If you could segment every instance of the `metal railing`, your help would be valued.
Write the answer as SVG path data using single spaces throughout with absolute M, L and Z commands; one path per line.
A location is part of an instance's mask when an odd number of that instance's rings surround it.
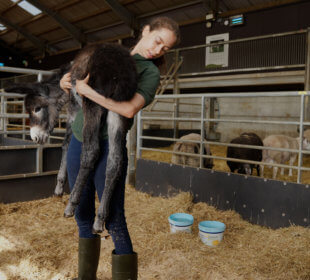
M 3 88 L 7 85 L 11 84 L 12 83 L 35 82 L 36 81 L 40 82 L 42 79 L 44 75 L 50 75 L 54 73 L 54 71 L 49 71 L 33 69 L 21 68 L 13 67 L 1 66 L 0 68 L 0 72 L 12 73 L 21 74 L 25 74 L 23 75 L 15 76 L 6 78 L 2 78 L 0 81 L 1 81 L 0 87 Z
M 30 126 L 26 123 L 29 116 L 25 109 L 24 100 L 25 95 L 12 93 L 0 92 L 0 99 L 1 103 L 0 110 L 0 135 L 6 137 L 9 135 L 21 135 L 22 139 L 26 139 L 26 136 L 29 136 L 30 132 L 29 133 Z M 56 133 L 64 133 L 65 129 L 55 128 L 54 131 Z M 63 137 L 54 136 L 50 136 L 48 140 L 53 139 L 58 139 L 62 141 Z M 60 114 L 59 119 L 62 120 L 67 118 L 67 114 Z M 8 109 L 9 105 L 10 106 L 18 106 L 19 108 L 17 111 L 15 107 L 9 111 Z M 16 120 L 21 124 L 18 124 L 12 120 Z
M 36 176 L 44 176 L 57 174 L 59 170 L 47 171 L 43 170 L 44 163 L 43 156 L 43 150 L 48 149 L 52 149 L 61 147 L 62 143 L 52 144 L 51 139 L 59 141 L 63 139 L 63 137 L 53 135 L 48 138 L 48 143 L 42 145 L 36 144 L 31 141 L 26 141 L 29 139 L 30 129 L 29 125 L 26 124 L 29 117 L 25 110 L 24 99 L 25 95 L 13 93 L 0 92 L 0 99 L 1 103 L 0 110 L 0 139 L 4 141 L 0 146 L 0 150 L 13 150 L 17 151 L 24 150 L 35 150 L 35 170 L 27 173 L 19 173 L 7 175 L 1 175 L 0 180 L 14 179 L 21 178 L 26 178 Z M 53 71 L 45 71 L 32 69 L 28 69 L 9 67 L 0 67 L 0 71 L 5 72 L 18 73 L 27 75 L 16 76 L 9 78 L 1 79 L 1 87 L 4 87 L 14 83 L 32 82 L 41 81 L 43 75 L 50 75 L 54 73 Z M 54 133 L 64 133 L 65 129 L 54 129 Z M 66 114 L 61 114 L 59 119 L 66 119 Z M 21 139 L 25 141 L 14 141 L 14 139 Z
M 25 95 L 13 93 L 0 92 L 0 99 L 1 103 L 0 110 L 0 135 L 8 136 L 9 135 L 16 135 L 21 134 L 22 139 L 26 139 L 26 136 L 29 135 L 29 125 L 26 125 L 28 117 L 28 115 L 26 112 L 24 104 L 24 99 Z M 8 86 L 13 83 L 32 82 L 40 82 L 45 74 L 46 76 L 53 75 L 54 71 L 49 71 L 33 69 L 18 68 L 12 67 L 8 67 L 2 66 L 0 68 L 0 72 L 7 72 L 12 73 L 25 74 L 26 75 L 17 76 L 1 79 L 1 87 Z M 59 133 L 57 132 L 63 133 L 64 129 L 59 129 L 55 128 L 54 132 Z M 64 137 L 51 136 L 48 141 L 50 141 L 50 138 L 55 139 L 61 139 Z M 66 119 L 66 114 L 61 114 L 59 119 Z M 16 124 L 13 120 L 17 120 L 22 124 Z
M 174 117 L 172 112 L 165 116 L 151 116 L 149 112 L 146 117 L 143 110 L 138 113 L 137 128 L 137 157 L 140 158 L 143 150 L 147 151 L 151 151 L 196 157 L 200 157 L 200 167 L 202 167 L 203 158 L 209 158 L 254 164 L 260 164 L 275 167 L 288 168 L 297 169 L 297 182 L 300 183 L 301 179 L 302 171 L 310 171 L 310 168 L 304 167 L 302 165 L 302 160 L 303 154 L 310 154 L 310 151 L 306 151 L 302 149 L 302 143 L 304 126 L 309 126 L 310 122 L 304 122 L 304 109 L 305 97 L 309 97 L 310 93 L 304 91 L 302 92 L 276 92 L 224 93 L 194 94 L 170 95 L 156 96 L 156 100 L 174 100 L 178 99 L 181 100 L 197 98 L 201 100 L 200 105 L 201 103 L 200 117 L 190 118 L 192 117 Z M 299 120 L 293 121 L 247 119 L 227 119 L 206 117 L 205 103 L 206 99 L 213 98 L 229 98 L 231 97 L 237 98 L 254 97 L 261 97 L 265 98 L 276 97 L 282 98 L 287 97 L 293 97 L 300 98 L 300 103 Z M 222 143 L 214 141 L 204 141 L 205 127 L 211 122 L 216 123 L 220 122 L 241 123 L 279 125 L 292 125 L 299 126 L 299 149 L 272 148 L 270 147 L 254 146 L 226 143 Z M 204 144 L 209 144 L 223 146 L 239 147 L 266 150 L 273 150 L 285 152 L 293 152 L 298 154 L 298 165 L 296 166 L 244 160 L 211 155 L 203 155 L 202 153 Z M 183 140 L 173 137 L 174 138 L 164 137 L 152 137 L 143 135 L 143 121 L 195 122 L 200 124 L 200 132 L 201 138 L 200 142 L 194 141 Z M 179 152 L 168 150 L 149 148 L 143 147 L 142 142 L 145 139 L 150 139 L 159 141 L 184 142 L 192 142 L 200 144 L 200 154 L 195 154 Z
M 44 176 L 57 174 L 59 170 L 49 171 L 44 171 L 43 168 L 44 163 L 43 156 L 43 149 L 49 149 L 58 148 L 62 146 L 63 137 L 53 135 L 48 138 L 48 142 L 43 145 L 36 144 L 29 140 L 30 136 L 29 125 L 27 125 L 28 114 L 25 112 L 24 99 L 25 95 L 1 92 L 0 93 L 0 98 L 1 102 L 0 111 L 0 151 L 15 150 L 15 151 L 26 150 L 35 150 L 36 157 L 35 164 L 35 172 L 19 173 L 7 175 L 0 175 L 0 180 L 14 179 L 21 178 L 26 178 L 36 176 Z M 19 106 L 18 112 L 11 110 L 13 112 L 8 112 L 8 106 Z M 54 129 L 54 133 L 64 133 L 65 129 Z M 51 139 L 61 141 L 60 143 L 51 143 Z M 66 115 L 62 114 L 59 118 L 66 118 Z M 15 124 L 13 120 L 18 120 L 20 124 Z M 24 141 L 19 141 L 20 138 Z
M 47 144 L 41 145 L 35 144 L 19 145 L 21 144 L 17 145 L 0 145 L 0 152 L 1 154 L 1 150 L 35 150 L 36 158 L 36 165 L 35 170 L 34 172 L 20 173 L 13 174 L 7 175 L 0 175 L 0 180 L 14 179 L 31 177 L 43 175 L 53 175 L 58 173 L 58 170 L 46 171 L 43 170 L 43 164 L 44 166 L 43 157 L 43 149 L 54 148 L 58 148 L 62 146 L 62 144 Z
M 235 72 L 254 71 L 287 70 L 295 68 L 304 68 L 307 60 L 307 51 L 308 39 L 310 30 L 304 30 L 259 36 L 237 39 L 226 41 L 219 41 L 215 43 L 205 44 L 175 49 L 170 51 L 167 56 L 167 61 L 171 64 L 173 60 L 178 61 L 180 56 L 184 59 L 177 76 L 181 78 L 186 76 L 189 77 L 214 74 L 234 73 Z M 225 65 L 207 64 L 206 56 L 213 51 L 224 52 L 224 46 L 227 46 L 228 63 Z

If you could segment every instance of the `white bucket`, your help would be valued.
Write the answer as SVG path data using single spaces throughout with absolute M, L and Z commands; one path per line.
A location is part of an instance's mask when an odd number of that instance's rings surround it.
M 222 241 L 224 232 L 226 227 L 224 223 L 216 221 L 203 221 L 199 223 L 199 235 L 202 242 L 207 245 L 213 247 L 215 247 Z
M 184 213 L 177 213 L 170 215 L 168 219 L 170 226 L 170 232 L 172 233 L 183 232 L 192 233 L 192 226 L 194 219 L 192 215 Z

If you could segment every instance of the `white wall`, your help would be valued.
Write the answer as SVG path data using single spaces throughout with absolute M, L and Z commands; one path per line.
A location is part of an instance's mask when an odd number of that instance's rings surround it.
M 300 103 L 300 98 L 296 97 L 249 97 L 245 98 L 218 98 L 218 111 L 215 112 L 215 118 L 234 120 L 234 119 L 249 120 L 262 120 L 295 121 L 299 121 Z M 268 135 L 273 134 L 285 134 L 291 136 L 297 136 L 297 125 L 273 125 L 253 123 L 255 124 L 219 122 L 215 130 L 221 134 L 220 142 L 227 142 L 244 132 L 253 132 L 258 134 L 262 139 Z M 200 109 L 201 111 L 200 99 L 187 99 L 181 102 L 192 103 L 192 105 L 180 104 L 180 110 L 181 117 L 200 118 Z M 151 116 L 172 117 L 173 103 L 157 103 L 153 109 L 158 112 L 148 113 L 144 112 L 145 116 Z M 173 121 L 144 121 L 144 128 L 155 127 L 165 129 L 173 128 Z M 180 122 L 179 129 L 200 129 L 200 122 Z M 206 104 L 206 110 L 208 110 L 208 104 Z M 160 111 L 170 111 L 168 112 L 159 112 Z
M 255 97 L 253 98 L 227 98 L 219 99 L 220 117 L 224 119 L 234 119 L 257 120 L 266 120 L 270 121 L 274 120 L 281 121 L 299 121 L 300 103 L 300 98 L 292 97 L 268 97 L 262 98 Z M 221 142 L 228 142 L 233 138 L 239 135 L 243 132 L 256 132 L 261 138 L 265 138 L 267 135 L 274 134 L 283 134 L 293 136 L 297 136 L 297 125 L 261 124 L 256 123 L 252 124 L 240 123 L 223 123 L 218 124 L 217 130 L 221 135 Z

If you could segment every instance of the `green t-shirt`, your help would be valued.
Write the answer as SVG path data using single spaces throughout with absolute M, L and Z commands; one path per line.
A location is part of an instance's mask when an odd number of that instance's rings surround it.
M 133 57 L 135 61 L 138 75 L 138 84 L 136 92 L 143 96 L 145 103 L 144 107 L 148 105 L 153 101 L 155 94 L 157 88 L 159 84 L 160 76 L 159 70 L 152 61 L 147 59 L 143 57 L 136 53 Z M 82 142 L 83 136 L 83 113 L 82 108 L 77 114 L 76 118 L 72 124 L 72 131 L 76 139 Z M 102 130 L 101 135 L 100 135 L 102 139 L 107 139 L 107 125 L 105 125 Z

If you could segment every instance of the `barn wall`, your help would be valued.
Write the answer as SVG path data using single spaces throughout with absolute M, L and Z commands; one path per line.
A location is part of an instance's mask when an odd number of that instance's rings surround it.
M 245 24 L 241 26 L 229 27 L 225 26 L 221 23 L 216 23 L 210 28 L 207 29 L 204 22 L 181 27 L 182 42 L 180 46 L 182 47 L 195 45 L 204 44 L 206 36 L 211 35 L 229 32 L 230 40 L 263 35 L 304 29 L 310 26 L 310 19 L 309 14 L 310 6 L 310 2 L 308 1 L 303 3 L 298 3 L 266 10 L 265 10 L 244 14 Z
M 23 178 L 7 179 L 0 180 L 0 203 L 10 203 L 17 202 L 28 201 L 46 198 L 50 197 L 54 195 L 54 191 L 57 181 L 57 175 L 44 175 L 42 176 L 36 176 Z M 69 193 L 70 191 L 67 182 L 64 187 L 64 192 Z
M 219 99 L 220 118 L 227 119 L 255 120 L 282 121 L 299 121 L 300 105 L 300 98 L 293 97 L 277 98 L 270 97 L 270 98 L 258 98 L 231 98 Z M 285 134 L 293 137 L 297 137 L 297 125 L 270 125 L 253 123 L 255 124 L 237 123 L 225 123 L 223 122 L 218 124 L 216 131 L 220 133 L 222 142 L 230 142 L 231 139 L 238 136 L 243 132 L 256 132 L 261 138 L 265 138 L 267 135 L 274 134 Z

